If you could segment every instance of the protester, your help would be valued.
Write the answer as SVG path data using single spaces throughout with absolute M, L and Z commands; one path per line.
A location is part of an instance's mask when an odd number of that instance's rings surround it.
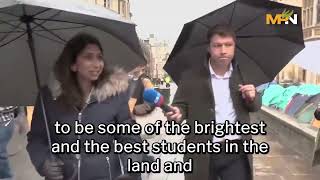
M 143 96 L 144 90 L 149 88 L 153 88 L 153 85 L 150 79 L 145 73 L 145 67 L 146 66 L 142 65 L 136 68 L 130 73 L 132 76 L 129 82 L 131 83 L 129 84 L 130 94 L 129 107 L 135 120 L 141 120 L 141 118 L 150 114 L 155 110 L 155 106 L 154 104 L 150 104 L 144 101 Z M 143 161 L 152 162 L 155 160 L 152 156 L 143 153 L 142 158 Z M 154 117 L 150 117 L 150 121 L 154 120 Z
M 250 123 L 249 112 L 253 112 L 259 110 L 261 106 L 261 97 L 256 91 L 255 87 L 251 84 L 247 84 L 234 56 L 236 43 L 236 37 L 234 32 L 230 26 L 226 25 L 217 25 L 208 30 L 207 39 L 209 43 L 208 50 L 208 58 L 204 61 L 198 59 L 199 63 L 204 63 L 199 69 L 193 68 L 184 73 L 180 82 L 171 107 L 173 111 L 166 113 L 167 118 L 179 122 L 185 119 L 188 124 L 194 129 L 194 121 L 196 120 L 203 124 L 212 122 L 224 124 L 228 119 L 230 123 L 240 122 L 241 124 Z M 222 147 L 222 153 L 216 154 L 186 154 L 183 160 L 193 159 L 193 172 L 185 174 L 185 180 L 214 180 L 218 179 L 223 180 L 249 180 L 253 178 L 252 167 L 252 156 L 246 154 L 242 151 L 238 154 L 227 153 Z M 244 140 L 252 139 L 251 135 L 227 135 L 222 138 L 215 137 L 209 134 L 196 135 L 194 131 L 184 137 L 190 142 L 203 142 L 212 141 L 217 143 L 221 143 L 223 148 L 226 141 L 237 143 L 241 145 Z
M 153 85 L 150 79 L 145 73 L 145 67 L 146 66 L 142 65 L 136 68 L 131 72 L 132 76 L 129 82 L 131 83 L 129 84 L 130 94 L 129 107 L 134 116 L 141 116 L 149 114 L 155 109 L 155 106 L 147 103 L 144 101 L 143 96 L 144 90 L 148 88 L 153 88 Z
M 128 76 L 121 69 L 111 68 L 105 62 L 103 58 L 103 50 L 99 41 L 90 34 L 80 33 L 68 41 L 62 53 L 59 57 L 54 67 L 54 77 L 48 85 L 41 90 L 44 101 L 52 143 L 73 143 L 79 139 L 82 143 L 86 140 L 93 140 L 99 144 L 106 143 L 113 145 L 114 140 L 123 143 L 141 143 L 141 138 L 137 135 L 113 135 L 109 134 L 101 135 L 96 131 L 92 134 L 75 135 L 74 130 L 75 119 L 84 124 L 90 123 L 96 127 L 100 124 L 120 124 L 118 123 L 132 124 L 136 123 L 131 118 L 128 103 Z M 112 180 L 117 178 L 121 173 L 122 168 L 127 175 L 127 159 L 130 158 L 134 161 L 141 161 L 140 155 L 136 154 L 122 154 L 120 158 L 112 152 L 107 154 L 101 153 L 96 153 L 86 154 L 82 145 L 80 154 L 62 153 L 51 155 L 49 151 L 45 121 L 42 113 L 43 109 L 38 98 L 34 110 L 30 133 L 28 135 L 28 143 L 27 148 L 32 162 L 39 174 L 47 179 L 64 180 L 77 178 L 82 180 L 97 179 Z M 70 133 L 66 134 L 56 134 L 54 125 L 57 120 L 61 124 L 68 124 L 72 129 Z M 139 175 L 129 174 L 137 179 Z

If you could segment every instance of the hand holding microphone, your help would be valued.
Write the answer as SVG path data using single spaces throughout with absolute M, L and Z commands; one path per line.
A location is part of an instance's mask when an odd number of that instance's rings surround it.
M 158 107 L 159 107 L 165 112 L 165 116 L 170 120 L 175 120 L 173 121 L 180 122 L 182 119 L 182 115 L 179 108 L 178 107 L 170 106 L 164 103 L 164 97 L 157 91 L 152 88 L 145 90 L 143 96 L 144 100 L 148 103 L 156 105 Z

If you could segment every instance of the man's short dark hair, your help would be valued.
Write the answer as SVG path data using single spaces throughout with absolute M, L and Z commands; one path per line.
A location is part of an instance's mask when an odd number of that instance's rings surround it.
M 218 35 L 223 37 L 230 36 L 234 39 L 235 43 L 236 41 L 236 35 L 234 31 L 230 25 L 226 24 L 219 24 L 217 25 L 216 25 L 212 27 L 208 30 L 207 37 L 208 42 L 210 42 L 211 38 L 215 35 Z

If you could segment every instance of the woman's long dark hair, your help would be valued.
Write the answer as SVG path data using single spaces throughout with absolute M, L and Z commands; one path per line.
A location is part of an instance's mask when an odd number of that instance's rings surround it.
M 103 54 L 103 50 L 101 44 L 98 39 L 91 35 L 84 33 L 79 33 L 70 40 L 67 43 L 65 47 L 59 57 L 54 67 L 54 74 L 56 78 L 60 83 L 61 89 L 61 93 L 57 100 L 67 107 L 76 106 L 74 107 L 81 108 L 84 104 L 84 99 L 83 94 L 77 81 L 76 72 L 71 71 L 71 66 L 75 63 L 78 56 L 85 48 L 87 45 L 92 44 L 97 45 Z M 107 75 L 108 77 L 108 72 L 105 65 L 103 71 L 98 79 L 94 84 L 99 84 Z

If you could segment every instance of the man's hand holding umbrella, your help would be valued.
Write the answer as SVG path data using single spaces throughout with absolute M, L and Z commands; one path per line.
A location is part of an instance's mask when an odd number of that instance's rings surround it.
M 240 84 L 239 86 L 239 90 L 242 94 L 243 100 L 244 98 L 246 102 L 249 103 L 253 102 L 256 96 L 256 89 L 254 85 L 253 84 L 249 84 L 245 85 Z

